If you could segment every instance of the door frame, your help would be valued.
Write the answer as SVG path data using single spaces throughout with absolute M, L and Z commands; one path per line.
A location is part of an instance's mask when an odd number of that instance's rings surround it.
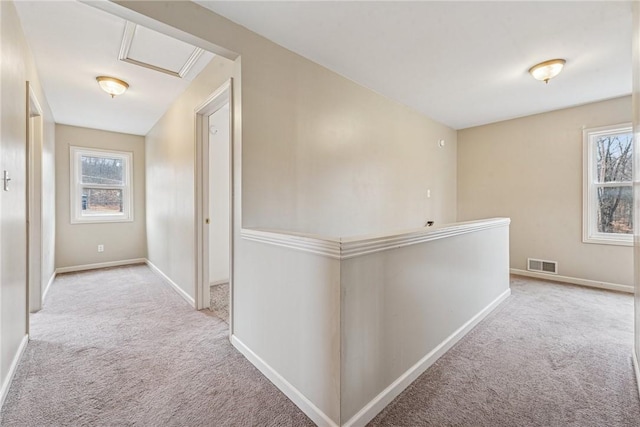
M 226 104 L 229 103 L 229 226 L 229 331 L 233 330 L 233 263 L 234 254 L 233 250 L 234 210 L 234 172 L 233 149 L 234 145 L 233 122 L 233 79 L 230 78 L 206 98 L 204 102 L 195 108 L 195 206 L 196 237 L 195 276 L 195 297 L 196 309 L 201 309 L 205 307 L 205 296 L 204 289 L 209 283 L 209 235 L 206 221 L 209 217 L 209 151 L 207 142 L 208 134 L 204 132 L 205 126 L 208 131 L 208 117 Z
M 42 173 L 41 160 L 44 134 L 43 111 L 31 84 L 27 80 L 26 85 L 27 106 L 26 111 L 26 174 L 25 180 L 27 224 L 27 255 L 26 259 L 27 297 L 27 333 L 29 329 L 29 314 L 38 311 L 42 308 L 42 258 L 43 254 L 42 245 Z

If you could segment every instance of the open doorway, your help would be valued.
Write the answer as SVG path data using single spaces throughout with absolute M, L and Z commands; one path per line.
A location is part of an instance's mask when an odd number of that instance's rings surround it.
M 27 228 L 27 279 L 28 287 L 27 298 L 28 312 L 32 313 L 38 311 L 42 308 L 43 294 L 44 293 L 42 275 L 42 160 L 43 138 L 43 116 L 42 109 L 31 85 L 27 81 L 27 95 L 28 99 L 27 118 L 27 166 L 26 177 Z
M 231 112 L 231 79 L 219 88 L 196 109 L 196 156 L 198 160 L 196 165 L 198 189 L 197 194 L 197 239 L 198 243 L 197 288 L 197 309 L 208 308 L 218 317 L 230 324 L 231 278 L 231 255 L 232 205 Z

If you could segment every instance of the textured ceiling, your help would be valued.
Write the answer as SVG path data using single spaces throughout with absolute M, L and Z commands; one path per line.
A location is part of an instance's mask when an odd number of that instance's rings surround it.
M 631 93 L 631 2 L 591 1 L 436 2 L 418 1 L 407 2 L 259 1 L 214 2 L 196 1 L 201 5 L 236 22 L 297 53 L 377 92 L 396 100 L 456 129 L 518 117 L 625 95 Z M 567 62 L 564 72 L 546 85 L 533 79 L 527 72 L 532 65 L 552 58 L 565 58 Z

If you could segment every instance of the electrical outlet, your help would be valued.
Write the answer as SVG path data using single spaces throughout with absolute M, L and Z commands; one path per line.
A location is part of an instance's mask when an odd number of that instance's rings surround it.
M 99 253 L 104 252 L 104 245 L 100 244 L 99 246 L 98 244 L 98 248 L 97 250 Z

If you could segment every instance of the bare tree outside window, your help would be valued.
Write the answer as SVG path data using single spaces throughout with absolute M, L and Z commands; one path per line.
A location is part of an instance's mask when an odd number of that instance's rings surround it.
M 595 145 L 596 163 L 595 185 L 597 192 L 597 232 L 606 233 L 633 234 L 633 196 L 632 192 L 633 136 L 632 132 L 621 134 L 603 135 L 598 138 Z
M 82 182 L 86 184 L 123 185 L 123 163 L 122 159 L 117 158 L 82 156 L 81 159 Z

